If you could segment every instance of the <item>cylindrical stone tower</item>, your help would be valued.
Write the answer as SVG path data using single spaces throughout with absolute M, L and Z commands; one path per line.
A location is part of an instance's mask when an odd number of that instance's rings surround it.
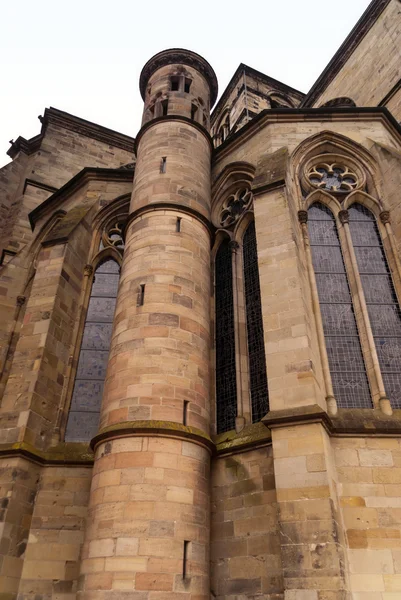
M 208 132 L 210 107 L 217 95 L 217 80 L 212 68 L 202 57 L 190 51 L 174 49 L 159 53 L 146 64 L 140 77 L 140 89 L 145 102 L 143 125 L 137 137 L 137 160 L 126 240 L 102 410 L 100 431 L 93 441 L 95 463 L 78 598 L 82 600 L 101 600 L 125 597 L 151 600 L 183 597 L 201 600 L 209 598 L 209 461 L 210 457 L 209 420 L 210 234 L 211 140 Z

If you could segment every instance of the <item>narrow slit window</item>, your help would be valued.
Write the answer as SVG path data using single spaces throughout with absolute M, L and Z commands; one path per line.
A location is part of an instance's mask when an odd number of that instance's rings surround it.
M 171 91 L 177 91 L 179 90 L 180 78 L 176 76 L 171 78 Z
M 315 203 L 308 209 L 308 229 L 312 256 L 328 358 L 334 393 L 339 407 L 344 408 L 372 408 L 371 397 L 353 305 L 346 272 L 336 225 L 333 215 L 329 209 L 321 203 Z
M 167 116 L 168 112 L 168 100 L 164 100 L 161 102 L 162 108 L 162 114 L 163 116 Z
M 138 297 L 138 306 L 142 306 L 144 304 L 145 290 L 145 284 L 140 284 L 139 288 Z
M 185 93 L 189 93 L 190 91 L 191 83 L 192 83 L 191 79 L 187 78 L 185 78 L 184 89 Z
M 197 115 L 198 108 L 195 104 L 191 104 L 191 119 L 194 120 L 196 119 L 196 115 Z
M 183 405 L 183 425 L 187 425 L 188 413 L 189 402 L 188 400 L 184 400 Z
M 167 159 L 166 157 L 162 157 L 161 159 L 160 168 L 160 173 L 162 174 L 166 173 L 166 163 Z
M 177 217 L 176 224 L 176 232 L 181 232 L 181 220 L 183 220 L 179 217 Z
M 190 542 L 186 540 L 184 540 L 183 551 L 183 556 L 182 575 L 182 579 L 186 579 L 188 575 L 188 562 L 189 546 Z

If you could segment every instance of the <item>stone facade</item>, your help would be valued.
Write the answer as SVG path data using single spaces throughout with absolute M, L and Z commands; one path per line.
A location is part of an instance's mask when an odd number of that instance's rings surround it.
M 241 63 L 217 104 L 217 79 L 210 65 L 196 53 L 180 49 L 164 50 L 149 60 L 141 73 L 140 88 L 144 103 L 142 126 L 136 140 L 52 108 L 45 110 L 41 133 L 30 140 L 19 137 L 8 151 L 12 161 L 0 171 L 0 368 L 0 600 L 246 600 L 395 600 L 401 597 L 401 330 L 398 301 L 401 297 L 401 130 L 399 125 L 401 5 L 399 0 L 374 0 L 307 96 Z

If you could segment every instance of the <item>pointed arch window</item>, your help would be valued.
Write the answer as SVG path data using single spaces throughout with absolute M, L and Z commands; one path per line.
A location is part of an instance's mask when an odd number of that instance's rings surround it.
M 227 237 L 220 245 L 215 258 L 215 309 L 216 313 L 215 332 L 216 367 L 216 390 L 217 434 L 234 428 L 237 414 L 236 358 L 235 341 L 235 331 L 233 285 L 232 263 L 230 242 Z
M 269 410 L 265 352 L 255 224 L 253 218 L 244 229 L 241 223 L 244 215 L 252 210 L 253 197 L 249 189 L 241 188 L 232 193 L 221 206 L 219 218 L 221 227 L 232 232 L 220 244 L 215 257 L 215 339 L 216 361 L 216 402 L 217 432 L 220 433 L 235 428 L 237 416 L 244 417 L 249 414 L 249 420 L 254 423 L 261 420 Z M 238 414 L 239 407 L 244 414 Z
M 401 408 L 401 314 L 387 259 L 385 254 L 377 224 L 374 215 L 363 205 L 356 203 L 348 209 L 350 231 L 367 308 L 385 390 L 393 408 Z
M 345 408 L 371 408 L 372 404 L 366 369 L 363 357 L 349 285 L 336 225 L 333 214 L 325 205 L 317 202 L 308 209 L 308 229 L 313 263 L 319 300 L 328 358 L 334 393 L 339 406 Z
M 252 422 L 256 422 L 265 416 L 268 410 L 268 392 L 263 327 L 257 248 L 255 222 L 251 221 L 247 228 L 243 237 L 243 255 L 245 299 L 247 334 L 248 348 L 250 392 L 252 415 Z
M 98 427 L 103 389 L 111 340 L 112 328 L 118 288 L 120 267 L 116 260 L 107 258 L 97 266 L 94 275 L 78 361 L 76 376 L 67 424 L 65 441 L 88 441 L 96 434 Z

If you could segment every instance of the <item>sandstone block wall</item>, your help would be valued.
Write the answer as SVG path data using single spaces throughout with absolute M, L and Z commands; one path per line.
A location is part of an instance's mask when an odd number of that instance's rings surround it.
M 128 593 L 132 598 L 156 600 L 174 600 L 191 598 L 206 599 L 209 593 L 209 466 L 209 455 L 206 449 L 191 442 L 154 436 L 142 436 L 117 439 L 100 445 L 96 452 L 91 491 L 91 499 L 81 573 L 80 599 L 119 599 L 118 591 Z M 186 560 L 184 565 L 184 546 Z
M 283 585 L 280 540 L 278 525 L 277 505 L 273 466 L 272 447 L 267 447 L 214 458 L 212 465 L 211 552 L 211 592 L 213 597 L 226 600 L 241 597 L 262 597 L 268 600 L 283 598 Z
M 320 106 L 329 100 L 338 97 L 348 96 L 354 100 L 357 106 L 377 106 L 385 97 L 401 77 L 399 48 L 401 44 L 401 29 L 400 4 L 398 0 L 392 0 L 373 25 L 367 35 L 363 38 L 340 71 L 314 103 L 314 107 Z M 395 118 L 400 121 L 401 116 L 396 105 L 389 103 L 389 110 L 393 109 Z
M 401 595 L 401 440 L 394 438 L 363 438 L 331 439 L 338 480 L 338 493 L 347 541 L 347 552 L 350 586 L 354 598 L 358 600 L 397 600 Z
M 42 468 L 37 486 L 31 525 L 24 552 L 21 557 L 24 561 L 18 591 L 20 600 L 30 600 L 37 597 L 46 600 L 59 598 L 63 600 L 75 600 L 79 573 L 79 564 L 84 532 L 84 525 L 89 499 L 89 492 L 91 481 L 91 467 L 73 467 L 54 466 Z

